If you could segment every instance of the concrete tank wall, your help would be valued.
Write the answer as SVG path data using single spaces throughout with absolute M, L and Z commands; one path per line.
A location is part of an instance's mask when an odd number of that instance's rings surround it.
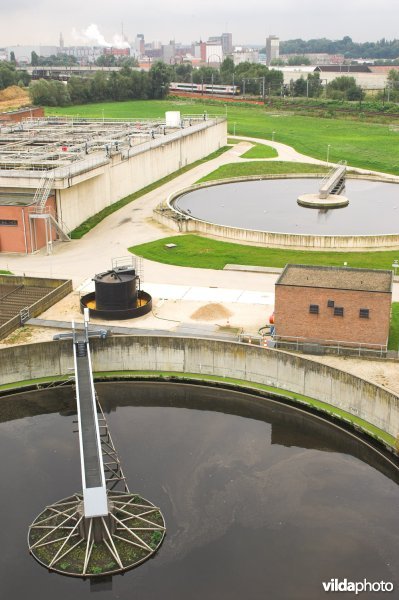
M 176 171 L 180 168 L 210 154 L 226 144 L 227 136 L 227 124 L 225 120 L 214 122 L 209 121 L 206 128 L 190 133 L 189 129 L 181 130 L 184 135 L 172 141 L 165 138 L 165 144 L 156 146 L 123 159 L 120 153 L 111 158 L 110 162 L 93 172 L 90 178 L 71 178 L 68 188 L 57 190 L 57 207 L 62 221 L 72 230 L 88 218 L 117 201 Z
M 340 250 L 351 251 L 374 250 L 399 250 L 399 234 L 363 235 L 324 235 L 280 233 L 248 229 L 230 226 L 225 226 L 183 215 L 174 205 L 175 200 L 183 194 L 202 188 L 225 184 L 231 182 L 274 179 L 295 179 L 313 177 L 318 177 L 318 174 L 293 174 L 281 175 L 275 175 L 239 177 L 193 185 L 170 195 L 165 206 L 170 210 L 163 210 L 162 205 L 154 211 L 154 219 L 170 229 L 184 233 L 199 233 L 211 238 L 258 246 L 296 249 L 303 250 Z M 358 177 L 353 178 L 376 180 L 382 179 L 377 177 Z
M 132 336 L 117 336 L 105 340 L 91 339 L 93 371 L 114 371 L 127 370 L 150 371 L 171 371 L 185 373 L 195 373 L 240 379 L 280 388 L 319 400 L 357 416 L 396 437 L 399 431 L 399 398 L 393 393 L 350 374 L 302 357 L 279 351 L 236 343 L 199 339 L 170 337 Z M 54 375 L 70 374 L 69 368 L 73 366 L 71 341 L 63 340 L 59 342 L 49 342 L 13 347 L 0 350 L 0 361 L 1 365 L 0 384 L 32 379 Z

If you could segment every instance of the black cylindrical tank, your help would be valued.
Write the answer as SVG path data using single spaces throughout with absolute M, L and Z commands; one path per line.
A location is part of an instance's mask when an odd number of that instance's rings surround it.
M 123 310 L 129 308 L 136 307 L 138 294 L 136 285 L 138 278 L 133 268 L 118 268 L 99 274 L 94 277 L 96 305 L 97 310 Z

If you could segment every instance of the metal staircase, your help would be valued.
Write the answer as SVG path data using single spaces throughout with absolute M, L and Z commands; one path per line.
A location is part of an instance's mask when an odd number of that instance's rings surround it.
M 42 213 L 46 206 L 47 201 L 54 183 L 54 173 L 50 171 L 50 173 L 43 176 L 40 181 L 37 189 L 35 193 L 34 197 L 35 213 Z
M 47 172 L 41 179 L 35 193 L 33 206 L 29 216 L 30 220 L 37 219 L 45 219 L 46 244 L 47 254 L 51 254 L 53 242 L 52 228 L 54 227 L 60 240 L 67 241 L 71 241 L 70 232 L 67 226 L 63 223 L 61 219 L 51 213 L 46 205 L 48 199 L 54 184 L 54 172 Z M 34 252 L 33 247 L 31 252 Z
M 336 164 L 322 181 L 319 190 L 319 198 L 323 199 L 327 198 L 331 193 L 336 195 L 341 193 L 345 186 L 346 172 L 347 165 L 346 161 L 340 161 L 337 165 Z

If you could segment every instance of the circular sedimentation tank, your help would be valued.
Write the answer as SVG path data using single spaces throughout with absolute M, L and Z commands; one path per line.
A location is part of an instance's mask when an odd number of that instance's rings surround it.
M 398 218 L 399 213 L 398 184 L 367 179 L 357 179 L 346 178 L 345 194 L 319 203 L 309 202 L 306 207 L 297 202 L 298 198 L 307 198 L 316 197 L 321 180 L 316 178 L 290 176 L 286 178 L 279 178 L 224 182 L 197 187 L 172 196 L 171 203 L 172 207 L 186 217 L 219 226 L 291 235 L 338 236 L 373 236 L 399 234 Z M 343 210 L 336 210 L 339 205 Z
M 399 473 L 394 464 L 354 436 L 314 416 L 259 395 L 220 388 L 161 382 L 108 382 L 95 385 L 102 403 L 107 409 L 107 420 L 118 443 L 126 477 L 141 491 L 134 503 L 151 507 L 143 498 L 153 498 L 155 506 L 161 506 L 169 530 L 154 560 L 146 561 L 140 568 L 127 571 L 123 577 L 113 577 L 109 588 L 102 589 L 102 576 L 117 572 L 116 561 L 95 548 L 100 560 L 87 566 L 93 571 L 90 584 L 76 577 L 57 577 L 34 565 L 26 550 L 26 524 L 50 498 L 62 498 L 66 490 L 75 488 L 78 451 L 71 432 L 75 418 L 73 392 L 69 385 L 5 396 L 0 404 L 0 443 L 8 458 L 0 464 L 0 473 L 8 491 L 0 496 L 0 525 L 6 544 L 0 563 L 4 598 L 25 598 L 40 589 L 40 600 L 63 600 L 92 598 L 92 591 L 101 591 L 100 598 L 125 600 L 162 598 L 166 589 L 173 590 L 173 600 L 186 600 L 195 596 L 243 600 L 251 589 L 251 597 L 294 598 L 298 588 L 305 598 L 319 598 L 323 582 L 334 577 L 362 582 L 365 570 L 369 581 L 391 581 L 399 585 L 399 537 L 397 531 L 397 507 L 399 500 Z M 69 574 L 75 555 L 62 557 L 56 570 Z M 62 500 L 72 503 L 72 514 L 81 499 L 79 494 Z M 125 567 L 139 563 L 126 557 Z M 36 522 L 54 516 L 42 513 Z M 59 502 L 50 507 L 64 513 Z M 49 559 L 38 556 L 45 568 Z M 85 556 L 85 544 L 76 547 Z
M 81 297 L 80 303 L 82 312 L 84 308 L 88 308 L 91 317 L 109 320 L 120 320 L 136 318 L 144 315 L 152 310 L 152 296 L 139 288 L 140 279 L 134 268 L 119 267 L 96 275 L 93 279 L 95 284 L 95 291 Z

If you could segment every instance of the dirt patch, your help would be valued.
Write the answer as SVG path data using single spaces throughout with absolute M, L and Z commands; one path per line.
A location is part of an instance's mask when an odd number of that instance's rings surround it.
M 14 85 L 4 89 L 0 91 L 0 112 L 8 109 L 17 108 L 24 106 L 30 105 L 31 103 L 30 97 L 28 92 L 18 86 Z
M 201 321 L 211 321 L 219 319 L 227 319 L 232 316 L 232 313 L 222 305 L 217 303 L 211 303 L 201 307 L 191 314 L 190 318 L 194 320 Z

